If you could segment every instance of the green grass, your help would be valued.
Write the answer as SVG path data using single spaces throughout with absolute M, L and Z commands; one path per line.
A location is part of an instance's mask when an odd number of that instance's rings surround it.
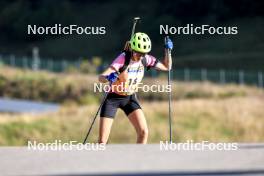
M 4 67 L 0 71 L 0 93 L 5 96 L 19 98 L 28 98 L 36 100 L 51 100 L 62 102 L 62 107 L 60 111 L 53 113 L 36 115 L 32 114 L 12 114 L 0 113 L 0 145 L 26 145 L 28 140 L 35 140 L 41 142 L 51 142 L 55 140 L 61 140 L 65 142 L 72 140 L 82 142 L 88 128 L 97 109 L 101 94 L 93 94 L 91 90 L 92 84 L 98 78 L 94 75 L 66 74 L 54 74 L 46 72 L 35 72 Z M 172 94 L 173 98 L 172 108 L 173 120 L 173 139 L 177 141 L 183 141 L 190 140 L 199 141 L 203 140 L 216 141 L 221 141 L 260 142 L 264 142 L 264 113 L 263 109 L 264 105 L 263 99 L 264 95 L 264 91 L 255 87 L 230 85 L 219 85 L 207 82 L 191 82 L 187 83 L 179 82 L 173 82 L 173 90 Z M 141 92 L 137 95 L 142 103 L 143 110 L 147 120 L 150 134 L 149 139 L 149 143 L 158 143 L 159 141 L 168 139 L 168 106 L 167 101 L 168 95 L 165 93 L 145 93 Z M 129 121 L 122 111 L 118 111 L 113 127 L 109 142 L 112 143 L 135 143 L 136 139 L 136 133 Z M 88 141 L 96 142 L 98 133 L 98 123 L 96 123 Z M 166 84 L 165 79 L 157 78 L 159 79 L 144 79 L 145 84 L 157 83 L 162 85 Z
M 205 140 L 215 142 L 232 142 L 236 141 L 241 142 L 264 142 L 264 118 L 258 115 L 263 114 L 263 110 L 259 108 L 264 105 L 263 101 L 258 97 L 252 98 L 237 98 L 214 100 L 203 99 L 174 101 L 172 105 L 173 107 L 173 140 L 177 142 L 182 142 L 187 140 L 200 141 Z M 64 142 L 75 141 L 82 142 L 96 110 L 97 106 L 76 107 L 68 106 L 64 106 L 59 112 L 41 115 L 23 114 L 0 114 L 2 121 L 0 124 L 0 145 L 26 145 L 28 140 L 32 141 L 35 140 L 39 142 L 52 142 L 56 140 L 60 140 Z M 142 105 L 149 127 L 149 143 L 157 143 L 161 140 L 168 140 L 168 119 L 167 102 L 160 102 L 156 101 L 151 103 L 145 102 Z M 109 141 L 111 143 L 135 143 L 136 139 L 136 133 L 129 121 L 122 111 L 118 111 L 117 116 L 114 122 Z M 98 135 L 98 120 L 89 138 L 88 142 L 96 142 Z

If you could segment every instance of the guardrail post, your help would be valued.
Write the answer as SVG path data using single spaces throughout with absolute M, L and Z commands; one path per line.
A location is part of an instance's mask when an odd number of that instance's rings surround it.
M 205 69 L 201 69 L 201 79 L 202 81 L 206 81 L 207 79 L 207 70 Z
M 35 71 L 39 70 L 40 62 L 39 51 L 38 47 L 34 47 L 32 50 L 32 59 L 33 57 L 32 69 Z
M 225 70 L 221 69 L 220 72 L 220 82 L 221 84 L 225 84 L 226 82 L 225 74 Z
M 23 68 L 27 69 L 28 67 L 28 62 L 27 57 L 24 56 L 22 59 L 23 63 Z
M 16 62 L 15 61 L 15 56 L 14 55 L 10 55 L 10 65 L 13 67 L 15 67 Z
M 188 68 L 184 68 L 184 79 L 185 83 L 186 81 L 190 81 L 190 70 Z
M 263 88 L 263 73 L 259 71 L 258 74 L 258 86 L 261 88 Z
M 47 70 L 52 71 L 53 71 L 53 61 L 54 60 L 50 59 L 48 61 L 48 66 Z
M 0 64 L 4 64 L 3 59 L 1 54 L 0 57 Z
M 63 67 L 62 71 L 65 71 L 66 67 L 67 69 L 68 64 L 66 60 L 63 60 L 63 64 L 62 62 Z
M 242 85 L 244 84 L 244 72 L 245 71 L 241 70 L 239 72 L 239 84 Z

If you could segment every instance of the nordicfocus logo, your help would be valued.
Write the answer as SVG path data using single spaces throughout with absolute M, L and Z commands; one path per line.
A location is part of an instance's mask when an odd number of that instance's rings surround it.
M 65 150 L 63 151 L 76 150 L 80 150 L 97 151 L 101 151 L 106 149 L 106 148 L 105 144 L 93 143 L 87 143 L 85 144 L 79 143 L 76 141 L 69 141 L 68 143 L 64 143 L 60 140 L 55 140 L 54 142 L 46 143 L 42 143 L 35 141 L 28 141 L 27 149 L 30 150 L 37 150 L 44 151 L 49 150 L 56 151 Z
M 186 142 L 182 143 L 171 143 L 167 141 L 163 142 L 164 141 L 160 141 L 160 150 L 163 151 L 181 151 L 179 150 L 188 151 L 200 151 L 207 150 L 214 151 L 212 150 L 226 151 L 230 151 L 237 150 L 238 148 L 238 143 L 212 143 L 208 141 L 204 141 L 197 143 L 195 143 L 191 140 L 187 140 Z
M 46 26 L 46 27 L 34 25 L 28 25 L 27 28 L 27 34 L 30 35 L 70 35 L 75 34 L 80 35 L 84 34 L 91 35 L 102 35 L 106 34 L 106 27 L 100 26 L 102 27 L 88 26 L 84 27 L 73 24 L 74 25 L 63 26 L 60 24 L 54 24 L 54 26 Z
M 183 27 L 179 27 L 166 25 L 160 25 L 160 34 L 164 34 L 169 35 L 167 34 L 175 35 L 173 34 L 181 35 L 179 34 L 190 35 L 202 35 L 206 34 L 215 35 L 234 35 L 238 34 L 238 27 L 234 26 L 223 26 L 217 27 L 209 25 L 194 26 L 193 24 L 187 24 L 187 25 Z
M 118 92 L 122 92 L 126 93 L 133 92 L 139 92 L 139 90 L 145 92 L 156 92 L 154 93 L 163 92 L 171 92 L 172 88 L 171 85 L 154 85 L 156 84 L 150 85 L 144 85 L 143 83 L 139 83 L 136 85 L 132 85 L 128 86 L 124 83 L 123 83 L 116 85 L 111 85 L 111 86 L 106 84 L 100 83 L 94 83 L 94 88 L 93 86 L 94 92 L 94 93 L 99 92 L 109 92 L 112 90 L 114 90 Z

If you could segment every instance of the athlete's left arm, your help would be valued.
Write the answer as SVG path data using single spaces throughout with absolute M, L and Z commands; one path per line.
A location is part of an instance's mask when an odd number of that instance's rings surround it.
M 165 51 L 165 53 L 163 61 L 160 62 L 160 61 L 156 63 L 155 68 L 155 69 L 163 71 L 167 71 L 171 70 L 172 65 L 172 61 L 171 57 L 168 56 L 168 52 L 166 48 Z

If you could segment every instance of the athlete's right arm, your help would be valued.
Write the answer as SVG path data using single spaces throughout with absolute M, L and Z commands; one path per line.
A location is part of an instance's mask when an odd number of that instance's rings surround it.
M 107 69 L 100 75 L 99 76 L 99 81 L 103 83 L 105 83 L 109 81 L 109 79 L 107 79 L 107 75 L 108 77 L 111 73 L 116 72 L 118 73 L 120 68 L 124 65 L 125 59 L 124 55 L 123 53 L 119 55 Z M 115 74 L 114 77 L 116 77 Z
M 117 71 L 111 66 L 107 68 L 103 73 L 99 75 L 99 80 L 101 83 L 105 83 L 108 82 L 107 78 L 106 77 L 112 73 Z

